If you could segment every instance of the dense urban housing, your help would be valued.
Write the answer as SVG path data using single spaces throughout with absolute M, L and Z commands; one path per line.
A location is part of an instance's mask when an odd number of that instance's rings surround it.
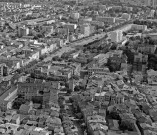
M 157 135 L 157 0 L 0 0 L 0 135 Z

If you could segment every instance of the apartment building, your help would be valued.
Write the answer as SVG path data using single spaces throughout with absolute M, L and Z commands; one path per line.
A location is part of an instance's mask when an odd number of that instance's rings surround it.
M 105 17 L 99 16 L 95 19 L 98 21 L 106 23 L 111 24 L 115 23 L 115 17 Z
M 42 32 L 53 33 L 54 31 L 54 27 L 50 25 L 43 25 L 41 29 L 42 29 Z
M 29 28 L 23 27 L 19 27 L 18 30 L 18 35 L 19 37 L 26 36 L 29 34 Z
M 127 3 L 133 5 L 143 6 L 147 6 L 156 7 L 157 5 L 157 0 L 120 0 L 120 2 L 125 3 Z
M 109 72 L 109 69 L 107 68 L 103 68 L 95 67 L 91 67 L 93 68 L 89 68 L 88 71 L 88 75 L 97 74 L 101 75 L 102 74 L 103 75 L 108 72 Z
M 100 54 L 94 57 L 94 61 L 98 63 L 99 67 L 100 66 L 107 63 L 108 57 L 109 59 L 109 54 Z
M 157 0 L 143 0 L 144 4 L 144 5 L 148 6 L 155 7 L 157 6 Z
M 131 15 L 126 13 L 123 13 L 121 17 L 122 19 L 129 20 L 131 19 Z
M 153 40 L 156 40 L 157 38 L 157 33 L 150 33 L 146 34 L 143 34 L 143 37 L 149 37 Z
M 133 24 L 131 29 L 138 30 L 142 30 L 143 31 L 147 30 L 147 26 L 145 25 L 141 25 Z
M 52 95 L 53 92 L 55 95 L 56 91 L 55 93 L 56 89 L 57 86 L 58 88 L 58 82 L 53 82 L 55 83 L 50 82 L 46 82 L 44 83 L 18 83 L 18 87 L 17 94 L 23 96 L 25 99 L 33 101 L 41 101 L 44 105 L 44 102 L 46 107 L 48 102 L 49 103 L 52 99 L 50 95 Z
M 68 23 L 63 26 L 68 30 L 70 31 L 68 32 L 74 32 L 77 27 L 77 25 L 75 24 Z
M 114 42 L 118 42 L 122 41 L 123 34 L 121 30 L 116 30 L 118 31 L 112 31 L 111 34 L 111 41 Z
M 120 18 L 115 18 L 115 23 L 121 23 L 126 21 L 126 19 Z
M 6 64 L 2 63 L 4 64 L 0 64 L 0 76 L 6 76 L 8 73 L 8 66 L 7 68 Z
M 157 47 L 157 45 L 139 45 L 138 47 L 138 51 L 139 51 L 152 54 L 154 53 Z
M 89 36 L 91 33 L 91 28 L 90 24 L 83 24 L 85 25 L 81 25 L 80 31 L 82 35 L 83 34 L 85 36 Z
M 80 13 L 76 12 L 72 13 L 71 14 L 71 18 L 76 19 L 76 20 L 80 18 Z

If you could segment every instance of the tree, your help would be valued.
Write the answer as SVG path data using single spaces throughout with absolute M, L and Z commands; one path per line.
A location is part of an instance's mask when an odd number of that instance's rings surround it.
M 59 56 L 58 61 L 62 61 L 62 57 L 61 59 Z
M 21 105 L 26 103 L 26 100 L 21 97 L 14 100 L 16 101 L 13 102 L 13 106 L 11 106 L 15 109 L 19 109 Z
M 65 100 L 65 97 L 61 96 L 59 96 L 59 100 Z
M 72 78 L 76 80 L 79 80 L 79 76 L 77 75 L 72 75 L 71 79 Z
M 131 52 L 132 51 L 126 48 L 126 50 L 122 52 L 127 56 L 128 60 L 127 58 L 128 62 L 128 63 L 132 64 L 134 61 L 134 54 Z
M 119 125 L 120 130 L 125 131 L 125 130 L 132 131 L 133 131 L 133 124 L 128 121 L 121 121 L 120 120 Z
M 68 88 L 67 89 L 67 93 L 70 94 L 72 93 L 72 90 Z
M 39 59 L 42 61 L 43 59 L 44 61 L 44 57 L 42 55 Z
M 74 91 L 80 91 L 80 87 L 79 86 L 75 86 Z
M 150 59 L 149 57 L 148 64 L 148 68 L 151 69 L 155 69 L 155 66 L 157 62 L 156 57 L 151 57 Z
M 113 44 L 110 49 L 112 50 L 116 50 L 117 49 L 117 45 L 115 44 Z
M 119 129 L 123 131 L 127 130 L 127 124 L 123 122 L 120 122 L 119 127 Z
M 87 48 L 85 46 L 83 49 L 84 54 L 87 50 Z
M 60 107 L 61 109 L 65 109 L 65 105 L 61 104 Z
M 150 45 L 154 45 L 155 43 L 155 41 L 151 39 L 150 38 L 149 43 Z
M 65 83 L 64 82 L 60 82 L 60 86 L 65 86 Z
M 66 113 L 66 110 L 64 108 L 60 108 L 60 114 L 65 113 Z
M 123 32 L 123 36 L 126 36 L 128 34 L 125 32 Z
M 108 115 L 113 119 L 120 120 L 120 118 L 119 114 L 115 111 L 112 112 Z
M 93 49 L 92 51 L 93 53 L 97 53 L 99 51 L 97 49 Z
M 74 91 L 81 91 L 86 89 L 82 86 L 78 85 L 76 87 L 75 85 Z
M 59 57 L 60 56 L 55 56 L 51 59 L 54 61 L 58 61 Z
M 104 49 L 103 48 L 101 45 L 96 49 L 100 50 Z

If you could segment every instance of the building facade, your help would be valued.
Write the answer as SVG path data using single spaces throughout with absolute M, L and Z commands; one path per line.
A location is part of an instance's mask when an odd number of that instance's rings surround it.
M 112 31 L 111 34 L 111 41 L 114 42 L 118 42 L 122 41 L 123 34 L 121 30 L 116 30 L 118 31 Z
M 6 76 L 8 73 L 8 66 L 7 68 L 6 64 L 0 64 L 0 76 Z
M 57 86 L 58 86 L 55 82 L 53 83 L 54 82 L 49 83 L 45 82 L 46 83 L 19 83 L 18 86 L 17 94 L 22 96 L 25 99 L 35 102 L 41 102 L 43 106 L 48 106 L 49 103 L 53 101 L 52 98 L 53 97 L 57 97 Z M 55 100 L 54 102 L 56 102 Z

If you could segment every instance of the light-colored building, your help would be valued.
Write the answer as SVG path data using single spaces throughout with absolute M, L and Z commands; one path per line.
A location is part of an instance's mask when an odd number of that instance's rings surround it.
M 110 71 L 109 70 L 108 68 L 101 68 L 97 67 L 93 67 L 88 69 L 88 73 L 89 75 L 96 74 L 102 75 Z
M 10 109 L 12 109 L 12 105 L 13 101 L 17 96 L 17 89 L 15 89 L 15 90 L 8 94 L 8 95 L 4 100 L 6 103 L 7 101 L 7 110 Z
M 151 6 L 152 4 L 152 0 L 143 0 L 143 4 L 146 6 Z
M 6 110 L 11 108 L 12 107 L 12 103 L 15 98 L 17 94 L 17 88 L 15 87 L 11 87 L 11 88 L 7 90 L 4 94 L 1 95 L 0 100 L 0 106 L 2 110 L 6 111 Z
M 147 34 L 143 34 L 143 37 L 149 37 L 154 40 L 156 40 L 157 38 L 157 33 L 149 33 Z
M 157 47 L 157 45 L 142 45 L 138 46 L 138 51 L 149 53 L 154 54 L 155 51 Z
M 52 44 L 48 47 L 48 51 L 52 52 L 54 50 L 57 48 L 57 44 Z
M 7 68 L 6 64 L 0 64 L 0 76 L 6 76 L 8 72 L 8 66 Z
M 134 56 L 134 62 L 147 62 L 148 58 L 148 55 L 144 55 L 140 53 L 135 55 Z
M 129 20 L 131 19 L 131 15 L 127 13 L 123 13 L 121 17 L 122 19 Z
M 120 2 L 125 3 L 132 4 L 130 5 L 143 6 L 147 6 L 156 7 L 157 5 L 157 0 L 120 0 Z
M 150 17 L 152 17 L 153 19 L 155 12 L 155 10 L 151 10 L 149 16 Z
M 80 30 L 81 34 L 83 34 L 85 36 L 89 36 L 91 33 L 91 28 L 89 24 L 85 24 L 81 26 Z
M 71 17 L 74 19 L 76 19 L 76 20 L 80 18 L 80 13 L 76 12 L 75 13 L 71 13 Z
M 99 5 L 99 8 L 102 10 L 106 10 L 106 5 Z
M 103 27 L 104 26 L 104 22 L 96 21 L 91 21 L 90 23 L 91 25 Z
M 68 23 L 70 24 L 66 24 L 63 26 L 69 30 L 69 32 L 74 32 L 74 30 L 78 27 L 76 26 L 78 25 L 74 24 Z
M 150 6 L 155 7 L 157 7 L 157 0 L 150 0 Z
M 70 79 L 69 82 L 69 89 L 73 91 L 74 91 L 75 85 L 75 80 L 74 79 Z
M 79 24 L 90 23 L 92 21 L 92 17 L 81 17 L 79 20 Z
M 18 35 L 19 37 L 26 36 L 29 34 L 29 28 L 25 27 L 19 27 L 18 30 Z
M 32 54 L 30 58 L 32 60 L 38 60 L 40 56 L 40 55 L 39 51 L 37 51 L 33 53 Z
M 115 17 L 103 17 L 99 16 L 95 19 L 98 21 L 106 23 L 111 24 L 115 23 Z
M 115 18 L 115 23 L 121 23 L 126 21 L 126 19 L 120 18 Z
M 109 56 L 109 54 L 100 54 L 96 56 L 95 55 L 94 59 L 98 64 L 100 66 L 107 63 Z
M 111 41 L 114 42 L 118 42 L 122 41 L 123 34 L 121 30 L 116 30 L 118 31 L 112 31 L 111 34 Z
M 147 26 L 146 25 L 142 25 L 132 24 L 132 29 L 139 30 L 143 30 L 143 31 L 147 30 Z
M 54 30 L 53 26 L 49 25 L 43 25 L 42 28 L 42 32 L 53 33 L 54 31 Z

